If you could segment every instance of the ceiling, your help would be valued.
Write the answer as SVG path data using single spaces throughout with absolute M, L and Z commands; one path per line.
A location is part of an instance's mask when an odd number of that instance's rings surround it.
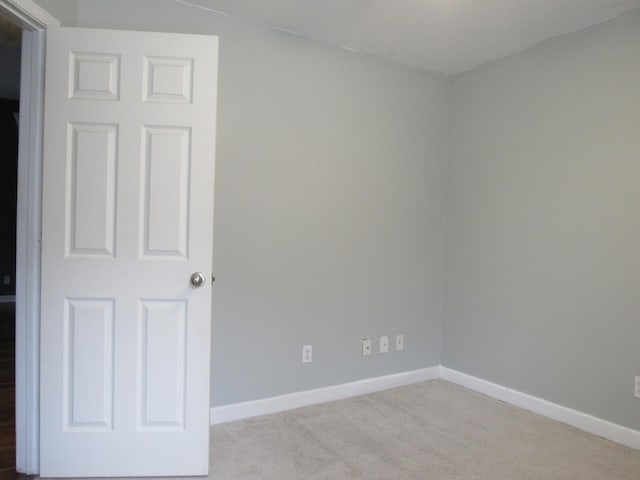
M 445 74 L 454 74 L 521 50 L 553 36 L 577 30 L 613 17 L 640 6 L 640 0 L 267 0 L 175 0 L 182 3 L 249 19 L 329 44 L 385 57 L 406 65 Z

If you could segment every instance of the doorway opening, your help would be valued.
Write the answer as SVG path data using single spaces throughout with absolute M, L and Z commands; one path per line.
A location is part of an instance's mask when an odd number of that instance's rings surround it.
M 0 474 L 16 473 L 15 375 L 15 347 L 16 241 L 17 181 L 18 153 L 18 128 L 20 87 L 21 29 L 7 19 L 0 17 L 0 64 L 2 68 L 0 76 L 0 150 L 1 154 L 0 175 L 0 359 Z

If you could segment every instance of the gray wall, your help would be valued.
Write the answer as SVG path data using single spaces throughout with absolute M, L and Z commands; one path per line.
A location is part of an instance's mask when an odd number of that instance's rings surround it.
M 640 428 L 640 401 L 633 397 L 633 377 L 640 374 L 640 66 L 640 12 L 635 12 L 591 28 L 544 42 L 535 48 L 452 78 L 452 119 L 448 200 L 447 269 L 443 365 L 637 429 Z
M 33 0 L 38 4 L 55 16 L 63 25 L 70 26 L 75 24 L 77 20 L 77 14 L 78 0 Z
M 169 1 L 92 1 L 79 1 L 77 23 L 82 26 L 215 34 L 220 36 L 220 70 L 214 256 L 216 280 L 213 305 L 213 405 L 224 405 L 440 364 L 444 255 L 444 202 L 448 117 L 448 82 L 444 78 L 320 44 L 231 17 L 213 14 Z M 405 334 L 405 351 L 361 357 L 362 337 Z M 313 364 L 301 364 L 302 344 L 313 344 Z

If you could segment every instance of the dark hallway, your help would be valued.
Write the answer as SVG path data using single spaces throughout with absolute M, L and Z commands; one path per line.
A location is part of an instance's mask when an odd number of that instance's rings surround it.
M 15 473 L 15 334 L 15 290 L 16 208 L 18 129 L 17 124 L 18 100 L 0 98 L 0 139 L 2 168 L 0 175 L 0 339 L 0 479 L 15 478 Z
M 0 303 L 0 478 L 10 478 L 15 472 L 15 346 L 15 323 L 14 319 L 15 309 L 15 303 Z

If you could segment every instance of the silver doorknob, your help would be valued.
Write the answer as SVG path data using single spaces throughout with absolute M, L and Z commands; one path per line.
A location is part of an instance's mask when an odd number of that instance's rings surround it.
M 191 275 L 190 280 L 191 284 L 196 287 L 199 287 L 203 285 L 205 280 L 204 275 L 200 272 L 196 272 Z

